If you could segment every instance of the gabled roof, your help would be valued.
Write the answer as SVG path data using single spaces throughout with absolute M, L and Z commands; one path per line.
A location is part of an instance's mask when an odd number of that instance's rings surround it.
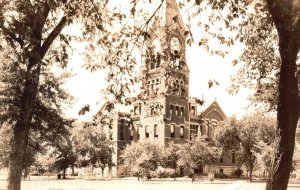
M 224 112 L 221 107 L 215 99 L 203 112 L 202 110 L 202 117 L 204 118 L 208 118 L 213 114 L 217 115 L 220 119 L 220 120 L 224 120 L 226 118 L 226 114 Z

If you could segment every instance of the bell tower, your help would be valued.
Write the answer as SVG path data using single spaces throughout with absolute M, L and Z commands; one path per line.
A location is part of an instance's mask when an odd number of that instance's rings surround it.
M 181 15 L 175 0 L 165 0 L 163 7 L 157 15 L 148 33 L 146 56 L 143 67 L 142 76 L 142 90 L 144 99 L 135 109 L 140 109 L 140 119 L 139 117 L 140 127 L 139 131 L 141 139 L 145 138 L 156 139 L 164 145 L 171 141 L 178 143 L 188 142 L 189 138 L 189 84 L 189 69 L 186 63 L 185 55 L 186 47 L 186 43 L 184 26 Z

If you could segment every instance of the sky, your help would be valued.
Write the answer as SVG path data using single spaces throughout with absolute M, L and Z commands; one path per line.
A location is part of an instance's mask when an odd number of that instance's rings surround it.
M 234 68 L 231 63 L 232 59 L 237 56 L 240 50 L 239 47 L 233 47 L 231 53 L 230 51 L 228 57 L 222 58 L 218 56 L 217 57 L 209 56 L 206 51 L 194 46 L 187 48 L 186 55 L 187 63 L 190 69 L 190 96 L 193 97 L 204 98 L 205 101 L 204 108 L 208 106 L 212 101 L 216 100 L 220 105 L 227 116 L 236 116 L 239 118 L 247 112 L 247 106 L 250 102 L 246 99 L 251 92 L 249 89 L 241 89 L 237 95 L 229 95 L 226 89 L 230 86 L 230 77 L 237 72 L 237 68 Z M 104 79 L 106 77 L 106 73 L 103 69 L 95 72 L 91 72 L 83 68 L 84 61 L 81 55 L 78 54 L 73 56 L 67 69 L 68 71 L 72 71 L 75 75 L 66 80 L 64 87 L 76 98 L 73 105 L 65 109 L 66 116 L 76 118 L 81 121 L 87 121 L 91 119 L 94 114 L 98 111 L 105 100 L 101 91 L 106 88 L 106 83 Z M 89 104 L 91 111 L 83 116 L 78 116 L 78 111 L 87 104 Z M 219 85 L 208 88 L 208 82 L 211 78 L 217 81 Z
M 250 103 L 247 98 L 252 91 L 248 89 L 241 89 L 237 95 L 229 95 L 226 89 L 230 86 L 230 77 L 234 75 L 237 71 L 237 68 L 233 67 L 231 61 L 237 58 L 242 51 L 242 46 L 238 44 L 231 47 L 228 51 L 228 55 L 224 58 L 217 56 L 211 56 L 202 48 L 195 44 L 191 47 L 187 46 L 186 53 L 186 58 L 190 71 L 190 96 L 193 97 L 204 98 L 205 103 L 203 108 L 207 107 L 214 99 L 218 102 L 227 116 L 236 116 L 239 118 L 247 112 L 247 107 Z M 104 79 L 106 76 L 106 71 L 100 70 L 92 73 L 82 67 L 84 63 L 83 57 L 80 54 L 84 52 L 83 46 L 78 46 L 72 57 L 68 66 L 65 70 L 70 71 L 76 75 L 66 80 L 64 87 L 76 98 L 73 105 L 65 109 L 66 116 L 75 118 L 81 121 L 86 121 L 91 119 L 94 114 L 98 111 L 105 100 L 101 91 L 101 90 L 105 89 L 106 83 Z M 90 106 L 90 112 L 82 116 L 77 115 L 80 109 L 88 103 Z M 220 84 L 209 89 L 208 86 L 208 81 L 212 79 L 216 80 Z

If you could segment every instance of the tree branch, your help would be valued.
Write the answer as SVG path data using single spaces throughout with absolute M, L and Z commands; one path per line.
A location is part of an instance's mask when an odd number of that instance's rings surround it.
M 22 49 L 23 45 L 24 47 L 24 42 L 21 38 L 15 37 L 17 36 L 13 34 L 10 30 L 5 27 L 0 25 L 0 29 L 3 29 L 1 30 L 11 38 L 10 40 L 13 40 L 19 43 Z
M 56 38 L 61 32 L 67 22 L 67 16 L 63 16 L 58 24 L 51 32 L 44 42 L 41 48 L 42 49 L 41 53 L 42 52 L 41 56 L 44 57 L 50 46 Z
M 142 35 L 144 30 L 148 25 L 152 19 L 156 14 L 158 11 L 162 6 L 164 2 L 164 0 L 162 0 L 160 4 L 155 10 L 151 16 L 147 19 L 140 32 L 137 36 L 137 39 Z M 130 55 L 131 55 L 134 49 L 134 47 L 135 47 L 138 40 L 136 40 L 131 50 L 130 51 Z

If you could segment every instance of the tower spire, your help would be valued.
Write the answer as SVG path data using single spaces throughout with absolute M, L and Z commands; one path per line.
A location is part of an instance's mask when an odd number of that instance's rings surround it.
M 176 30 L 181 33 L 179 34 L 184 35 L 184 31 L 185 31 L 183 22 L 178 6 L 176 2 L 176 0 L 165 0 L 165 25 L 169 30 L 170 31 L 178 29 Z

